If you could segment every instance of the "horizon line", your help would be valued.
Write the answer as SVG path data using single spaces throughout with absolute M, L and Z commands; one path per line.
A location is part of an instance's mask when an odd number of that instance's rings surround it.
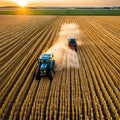
M 92 5 L 94 6 L 26 6 L 26 8 L 29 7 L 120 7 L 120 5 L 107 6 L 96 6 Z M 19 7 L 21 6 L 13 5 L 0 5 L 0 7 Z

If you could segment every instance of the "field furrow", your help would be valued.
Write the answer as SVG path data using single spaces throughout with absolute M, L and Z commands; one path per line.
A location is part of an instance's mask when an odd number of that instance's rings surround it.
M 21 15 L 17 16 L 1 15 L 0 18 L 0 120 L 8 120 L 6 119 L 15 120 L 31 120 L 35 119 L 40 120 L 106 120 L 118 120 L 120 117 L 120 48 L 120 17 L 118 16 L 57 16 L 27 16 Z M 43 77 L 39 80 L 36 80 L 35 75 L 35 71 L 37 67 L 37 58 L 40 58 L 41 54 L 48 52 L 53 53 L 55 61 L 55 72 L 53 76 L 53 80 L 51 82 L 47 77 Z M 70 37 L 74 37 L 77 38 L 77 52 L 71 50 L 68 46 L 68 41 L 66 40 Z M 56 59 L 55 54 L 58 58 Z

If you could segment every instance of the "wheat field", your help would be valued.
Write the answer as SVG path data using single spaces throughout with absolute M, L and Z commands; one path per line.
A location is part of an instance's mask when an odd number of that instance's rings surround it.
M 25 120 L 120 120 L 120 21 L 120 16 L 52 16 L 29 16 L 19 15 L 13 16 L 5 15 L 7 16 L 1 15 L 0 18 L 0 120 L 17 120 Z M 78 26 L 79 32 L 77 37 L 78 41 L 78 46 L 77 55 L 79 64 L 78 68 L 71 67 L 56 71 L 54 76 L 52 82 L 47 78 L 43 78 L 39 81 L 36 80 L 34 75 L 37 64 L 37 59 L 40 55 L 48 50 L 51 46 L 57 42 L 60 30 L 63 24 L 71 24 L 73 23 Z M 70 28 L 74 34 L 75 30 Z M 66 35 L 66 41 L 68 39 Z

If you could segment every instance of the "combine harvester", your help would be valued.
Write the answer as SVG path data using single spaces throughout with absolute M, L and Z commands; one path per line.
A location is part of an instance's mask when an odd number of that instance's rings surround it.
M 73 38 L 69 38 L 68 41 L 68 45 L 69 47 L 77 52 L 77 39 Z
M 48 77 L 50 80 L 51 82 L 53 78 L 53 73 L 54 71 L 53 70 L 55 62 L 55 60 L 51 58 L 53 58 L 53 55 L 51 54 L 42 54 L 42 57 L 38 59 L 38 63 L 37 68 L 35 73 L 36 79 L 36 80 L 40 80 L 42 76 L 43 77 Z

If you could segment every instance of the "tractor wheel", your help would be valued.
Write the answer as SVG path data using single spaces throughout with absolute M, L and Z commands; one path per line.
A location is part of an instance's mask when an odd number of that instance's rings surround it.
M 77 47 L 75 47 L 75 51 L 77 52 Z
M 35 73 L 36 79 L 36 80 L 40 80 L 40 73 L 38 72 L 40 72 L 38 68 Z
M 48 77 L 49 77 L 50 81 L 52 81 L 53 77 L 53 70 L 50 70 Z

